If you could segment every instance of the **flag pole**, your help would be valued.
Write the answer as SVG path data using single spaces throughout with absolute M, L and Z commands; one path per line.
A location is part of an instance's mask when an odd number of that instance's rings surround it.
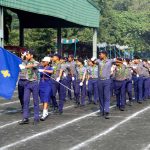
M 75 92 L 60 82 L 56 81 L 54 78 L 43 72 L 41 72 L 50 78 L 57 82 L 64 87 L 72 92 Z

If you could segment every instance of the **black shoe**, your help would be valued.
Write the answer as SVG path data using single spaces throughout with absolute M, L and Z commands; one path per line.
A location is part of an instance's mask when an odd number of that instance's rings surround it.
M 40 121 L 38 120 L 34 120 L 33 125 L 35 125 L 39 124 Z
M 23 119 L 23 120 L 19 122 L 19 125 L 29 124 L 29 119 Z
M 105 119 L 110 119 L 108 111 L 106 114 L 105 112 Z
M 142 101 L 138 101 L 139 104 L 142 104 Z
M 47 114 L 46 116 L 42 116 L 40 119 L 41 121 L 45 121 L 48 116 Z

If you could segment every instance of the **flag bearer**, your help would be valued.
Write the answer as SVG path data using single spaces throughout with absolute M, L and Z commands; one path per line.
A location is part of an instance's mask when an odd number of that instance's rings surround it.
M 39 90 L 38 80 L 37 71 L 37 67 L 38 63 L 35 61 L 33 57 L 34 53 L 33 51 L 28 51 L 26 55 L 27 64 L 24 66 L 25 65 L 20 65 L 20 68 L 23 69 L 27 69 L 27 84 L 25 85 L 24 92 L 24 102 L 23 115 L 23 119 L 20 123 L 20 125 L 27 124 L 29 123 L 29 108 L 30 98 L 31 92 L 33 96 L 34 110 L 34 124 L 37 124 L 39 121 L 39 98 L 38 100 Z
M 49 65 L 50 61 L 50 57 L 44 57 L 44 59 L 42 61 L 42 65 L 39 70 L 40 74 L 39 90 L 39 94 L 41 102 L 42 104 L 43 102 L 43 112 L 41 117 L 40 120 L 43 121 L 48 117 L 48 104 L 50 103 L 52 92 L 52 82 L 50 77 L 53 72 L 53 70 Z
M 92 103 L 92 95 L 94 95 L 94 104 L 97 104 L 99 98 L 98 95 L 98 67 L 95 63 L 94 60 L 95 62 L 95 58 L 90 58 L 92 59 L 88 61 L 89 66 L 87 71 L 88 77 L 88 91 L 89 103 Z
M 126 77 L 127 75 L 126 70 L 127 72 L 126 67 L 123 63 L 119 62 L 117 62 L 116 64 L 116 68 L 114 72 L 114 87 L 117 103 L 117 107 L 122 111 L 124 111 L 126 102 L 126 95 L 125 97 L 126 91 Z M 117 58 L 117 60 L 122 61 L 122 59 L 121 58 Z
M 75 95 L 76 105 L 77 103 L 76 107 L 83 106 L 85 106 L 86 88 L 86 84 L 85 80 L 86 76 L 86 67 L 84 67 L 84 62 L 82 58 L 79 58 L 77 61 L 77 66 L 76 71 L 77 71 L 75 86 Z

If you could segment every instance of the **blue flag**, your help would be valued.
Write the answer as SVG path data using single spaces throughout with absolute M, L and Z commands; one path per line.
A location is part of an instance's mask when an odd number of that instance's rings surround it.
M 6 99 L 11 99 L 13 95 L 14 91 L 16 87 L 16 83 L 18 79 L 18 75 L 20 70 L 19 65 L 22 62 L 20 58 L 4 49 L 0 47 L 0 96 L 4 97 Z

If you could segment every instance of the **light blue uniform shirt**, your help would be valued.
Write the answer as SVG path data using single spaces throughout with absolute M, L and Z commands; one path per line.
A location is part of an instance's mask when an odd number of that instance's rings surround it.
M 106 59 L 105 61 L 99 60 L 96 61 L 97 65 L 98 63 L 99 71 L 99 78 L 102 79 L 110 79 L 111 74 L 111 70 L 112 64 L 116 61 L 112 59 Z

